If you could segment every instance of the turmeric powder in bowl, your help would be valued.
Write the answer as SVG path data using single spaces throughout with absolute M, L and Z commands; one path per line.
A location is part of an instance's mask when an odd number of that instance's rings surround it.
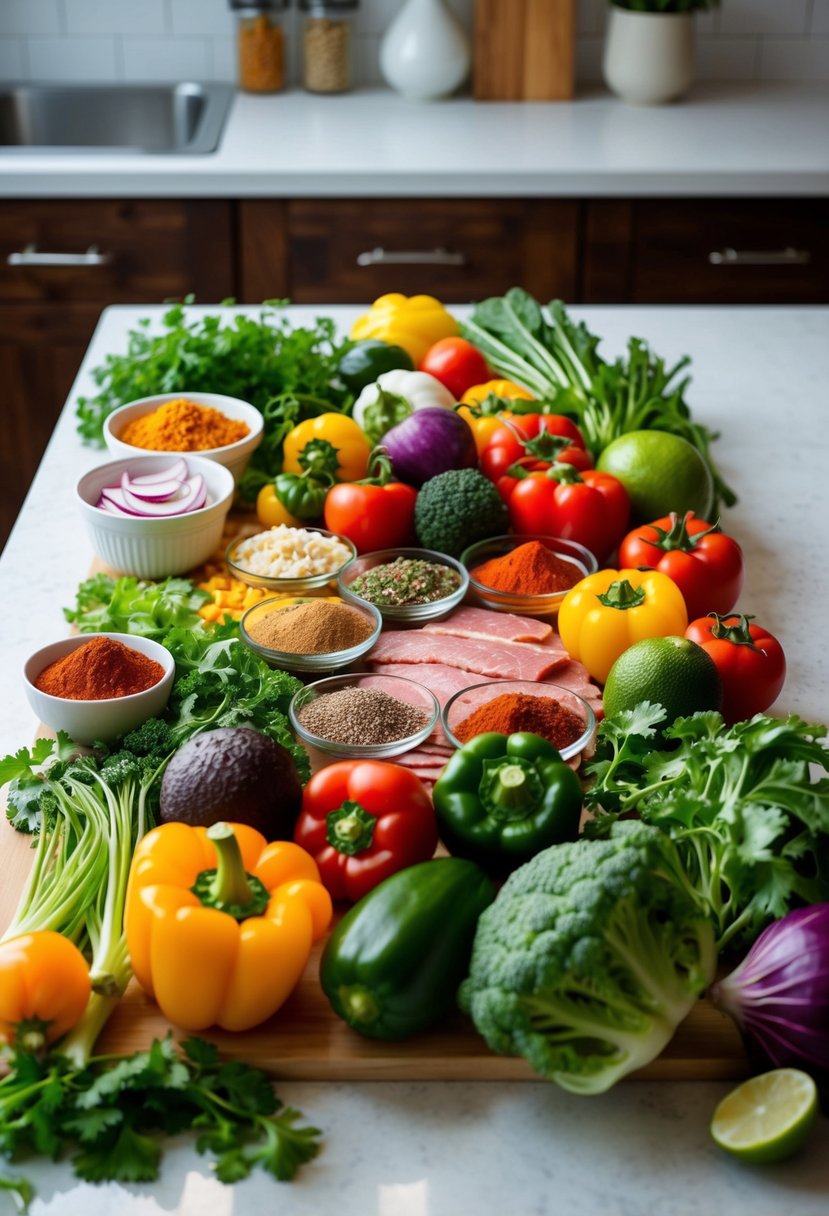
M 249 434 L 250 428 L 245 422 L 227 417 L 217 409 L 199 404 L 186 398 L 170 399 L 151 412 L 128 422 L 117 438 L 122 442 L 148 451 L 181 452 L 195 452 L 220 448 L 238 442 Z

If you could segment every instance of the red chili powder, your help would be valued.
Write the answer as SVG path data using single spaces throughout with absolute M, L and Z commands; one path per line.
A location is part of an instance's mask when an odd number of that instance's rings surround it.
M 159 663 L 114 639 L 103 637 L 96 637 L 46 667 L 34 681 L 35 687 L 47 694 L 65 699 L 78 700 L 98 700 L 116 698 L 147 690 L 164 678 L 164 669 Z
M 493 590 L 524 595 L 548 594 L 569 589 L 583 577 L 582 573 L 573 562 L 562 559 L 540 542 L 533 540 L 520 545 L 504 556 L 491 559 L 472 569 L 470 573 L 476 581 Z
M 494 732 L 507 735 L 517 732 L 532 732 L 546 739 L 560 750 L 575 741 L 584 733 L 585 723 L 577 713 L 552 698 L 521 693 L 504 693 L 481 705 L 452 729 L 455 736 L 463 743 L 480 734 Z

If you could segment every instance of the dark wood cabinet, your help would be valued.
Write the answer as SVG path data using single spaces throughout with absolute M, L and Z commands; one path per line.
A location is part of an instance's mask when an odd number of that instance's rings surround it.
M 0 545 L 4 543 L 76 374 L 102 309 L 116 303 L 157 303 L 195 293 L 200 302 L 217 301 L 236 293 L 231 203 L 213 201 L 35 200 L 0 203 L 0 369 L 5 399 L 5 439 L 0 460 Z

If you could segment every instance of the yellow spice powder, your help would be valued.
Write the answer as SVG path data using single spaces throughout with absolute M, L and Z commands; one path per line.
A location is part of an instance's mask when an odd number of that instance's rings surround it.
M 214 408 L 201 405 L 185 398 L 169 400 L 153 412 L 128 422 L 118 437 L 123 442 L 146 450 L 157 451 L 195 452 L 221 447 L 237 442 L 246 436 L 250 429 L 246 423 L 229 418 Z

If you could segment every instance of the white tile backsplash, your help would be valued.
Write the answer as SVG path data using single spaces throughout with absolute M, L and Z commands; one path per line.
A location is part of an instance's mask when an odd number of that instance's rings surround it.
M 235 21 L 226 0 L 0 0 L 0 79 L 114 80 L 121 79 L 172 79 L 184 76 L 231 80 L 236 78 Z M 829 79 L 829 0 L 723 0 L 720 9 L 697 14 L 699 76 L 709 79 Z M 355 80 L 368 86 L 381 83 L 378 60 L 380 38 L 406 0 L 363 0 L 354 22 Z M 577 0 L 576 64 L 578 80 L 587 84 L 601 79 L 602 42 L 609 0 Z M 290 77 L 298 79 L 297 17 L 295 10 L 287 14 L 286 27 L 292 42 Z M 475 0 L 448 0 L 450 5 L 471 35 Z

